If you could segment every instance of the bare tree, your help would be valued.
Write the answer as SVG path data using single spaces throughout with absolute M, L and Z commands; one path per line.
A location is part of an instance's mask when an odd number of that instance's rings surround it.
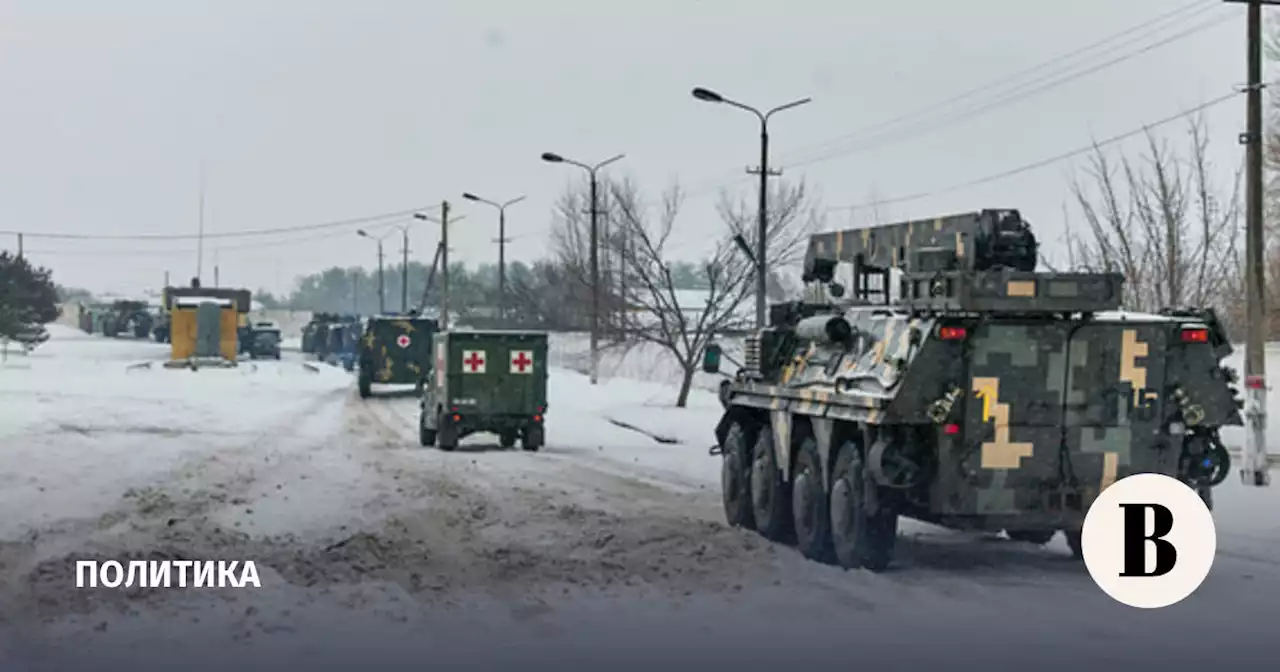
M 1224 190 L 1214 183 L 1213 168 L 1207 159 L 1208 139 L 1201 118 L 1189 120 L 1189 143 L 1185 157 L 1148 131 L 1146 152 L 1135 160 L 1125 155 L 1113 160 L 1098 148 L 1092 156 L 1084 181 L 1077 176 L 1070 189 L 1086 225 L 1084 232 L 1074 231 L 1068 221 L 1066 240 L 1068 265 L 1074 270 L 1093 272 L 1121 272 L 1126 277 L 1125 308 L 1152 312 L 1164 307 L 1201 306 L 1219 308 L 1229 325 L 1238 324 L 1238 301 L 1229 300 L 1241 282 L 1239 249 L 1241 169 L 1237 168 L 1231 185 Z
M 612 184 L 611 199 L 620 218 L 615 223 L 616 237 L 609 241 L 625 269 L 625 303 L 628 307 L 628 332 L 638 341 L 654 344 L 670 353 L 679 365 L 683 375 L 676 400 L 677 407 L 685 407 L 704 346 L 716 335 L 747 330 L 755 317 L 746 306 L 755 293 L 755 275 L 752 261 L 739 247 L 734 237 L 739 236 L 754 250 L 756 235 L 754 213 L 727 195 L 722 195 L 719 212 L 728 228 L 715 237 L 709 250 L 701 260 L 708 288 L 694 301 L 678 289 L 671 273 L 672 237 L 685 197 L 677 183 L 664 192 L 657 206 L 647 208 L 632 182 Z M 781 185 L 775 194 L 775 208 L 766 239 L 767 263 L 779 268 L 799 262 L 803 254 L 807 235 L 812 232 L 817 221 L 807 203 L 805 186 L 801 184 L 793 186 Z

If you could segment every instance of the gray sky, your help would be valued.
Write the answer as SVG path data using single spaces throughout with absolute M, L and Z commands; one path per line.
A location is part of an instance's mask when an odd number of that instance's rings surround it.
M 1058 155 L 1228 93 L 1244 80 L 1244 8 L 1209 0 L 1195 10 L 1076 60 L 1081 70 L 1223 16 L 1223 22 L 1120 63 L 962 121 L 947 121 L 981 99 L 935 104 L 1189 4 L 1188 0 L 1075 0 L 1069 3 L 992 0 L 850 3 L 831 0 L 651 0 L 645 3 L 571 0 L 0 0 L 0 230 L 94 234 L 196 233 L 200 163 L 205 163 L 208 232 L 295 226 L 401 211 L 449 199 L 466 218 L 451 229 L 454 259 L 496 260 L 496 212 L 460 200 L 466 189 L 495 200 L 530 196 L 509 210 L 510 258 L 533 260 L 546 245 L 552 202 L 582 171 L 539 161 L 544 150 L 589 162 L 627 153 L 610 171 L 629 174 L 655 192 L 677 177 L 693 192 L 680 226 L 687 253 L 723 230 L 714 213 L 717 184 L 752 192 L 744 167 L 757 161 L 757 122 L 745 112 L 695 101 L 688 91 L 701 85 L 760 108 L 811 95 L 813 104 L 778 114 L 771 125 L 774 164 L 816 186 L 828 207 L 945 188 Z M 195 241 L 82 241 L 26 238 L 26 250 L 64 284 L 129 293 L 161 285 L 166 269 L 181 283 L 196 271 Z M 305 235 L 206 240 L 205 278 L 210 281 L 215 247 L 223 285 L 287 289 L 296 275 L 333 265 L 376 264 L 375 247 L 350 227 Z M 1082 163 L 1066 161 L 983 185 L 885 207 L 883 216 L 904 219 L 986 207 L 1019 207 L 1050 241 L 1060 234 L 1068 175 Z M 1241 97 L 1206 112 L 1222 182 L 1240 162 Z M 930 107 L 908 139 L 899 125 L 864 151 L 852 151 L 882 122 Z M 414 227 L 412 253 L 429 263 L 437 226 Z M 1068 63 L 1022 81 L 1046 81 L 1066 76 Z M 1183 124 L 1160 129 L 1170 140 L 1184 140 Z M 831 212 L 829 226 L 848 226 L 848 213 Z M 826 161 L 794 165 L 823 153 Z M 386 249 L 399 257 L 394 235 Z M 1141 149 L 1140 138 L 1120 147 Z

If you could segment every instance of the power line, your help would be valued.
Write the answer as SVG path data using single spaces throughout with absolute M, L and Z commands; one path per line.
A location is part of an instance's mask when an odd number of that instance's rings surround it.
M 1120 142 L 1153 129 L 1190 116 L 1239 96 L 1242 92 L 1237 91 L 1202 103 L 1196 106 L 1134 129 L 1068 152 L 1060 154 L 1012 169 L 966 182 L 934 190 L 885 199 L 881 199 L 861 204 L 828 208 L 829 211 L 840 211 L 851 212 L 870 209 L 883 205 L 913 201 L 961 190 L 1000 180 L 1037 169 L 1091 152 L 1097 149 Z
M 1170 27 L 1167 23 L 1174 25 L 1186 19 L 1220 7 L 1220 2 L 1197 0 L 1188 4 L 1145 21 L 1091 43 L 1006 76 L 972 88 L 950 97 L 887 120 L 818 144 L 799 149 L 797 153 L 804 154 L 828 148 L 832 145 L 864 136 L 871 132 L 928 116 L 936 115 L 941 107 L 972 98 L 981 94 L 1012 86 L 1015 90 L 1036 85 L 1044 80 L 1044 75 L 1024 81 L 1026 75 L 1035 74 L 1047 69 L 1054 70 L 1045 74 L 1050 77 L 1059 76 L 1064 68 L 1068 70 L 1077 67 L 1082 63 L 1066 64 L 1082 54 L 1085 61 L 1114 52 L 1115 48 L 1104 50 L 1100 53 L 1088 54 L 1093 49 L 1105 46 L 1122 38 L 1138 33 L 1135 39 L 1123 40 L 1113 47 L 1125 47 L 1145 39 Z M 1192 9 L 1197 10 L 1186 16 L 1180 16 Z M 1159 42 L 1148 49 L 1164 45 Z M 1079 76 L 1097 71 L 1090 70 Z M 1005 91 L 1002 95 L 1007 95 L 1011 91 Z M 1110 65 L 1118 61 L 1105 64 Z
M 1023 91 L 1012 91 L 1007 95 L 940 120 L 937 124 L 925 129 L 912 128 L 904 129 L 898 133 L 875 136 L 858 145 L 835 150 L 804 160 L 789 163 L 792 167 L 810 165 L 845 156 L 858 152 L 883 146 L 903 139 L 920 137 L 928 133 L 943 129 L 996 108 L 1025 100 L 1033 96 L 1059 87 L 1065 84 L 1162 47 L 1236 18 L 1231 15 L 1223 15 L 1195 25 L 1142 48 L 1063 76 L 1043 82 L 1033 88 Z
M 27 254 L 50 256 L 180 256 L 196 252 L 196 248 L 168 249 L 153 250 L 109 248 L 89 250 L 45 249 L 30 250 Z M 217 246 L 214 251 L 220 252 L 236 250 L 251 250 L 268 249 L 280 247 L 305 245 L 317 241 L 339 238 L 352 235 L 352 231 L 340 231 L 335 233 L 308 236 L 268 242 Z M 380 222 L 367 225 L 370 230 L 391 226 L 396 222 Z
M 898 125 L 906 121 L 936 113 L 940 107 L 949 105 L 995 89 L 1006 88 L 1028 75 L 1039 72 L 1097 48 L 1142 31 L 1139 40 L 1206 11 L 1221 6 L 1216 1 L 1196 0 L 1088 44 L 1002 78 L 967 90 L 913 111 L 815 145 L 800 149 L 798 153 L 803 155 L 819 148 L 829 148 L 844 141 L 863 136 L 872 131 Z M 1028 86 L 1039 87 L 1025 93 L 1029 96 L 1045 91 L 1119 63 L 1211 27 L 1230 18 L 1225 17 L 1200 24 L 1125 56 L 1115 58 L 1077 73 L 1051 80 L 1046 84 L 1044 79 L 1025 81 L 1004 92 L 1005 97 Z M 696 198 L 728 186 L 722 177 L 689 191 L 687 197 Z M 1004 103 L 1015 101 L 1017 97 L 988 103 L 979 110 L 968 110 L 965 119 Z M 831 158 L 828 152 L 795 165 L 807 165 Z M 729 180 L 730 184 L 738 184 L 747 178 L 742 176 Z M 1085 60 L 1107 55 L 1108 51 L 1088 56 Z M 1131 45 L 1136 40 L 1126 40 L 1118 46 Z M 1156 30 L 1150 29 L 1169 23 Z M 951 119 L 951 123 L 964 119 Z M 1079 62 L 1069 67 L 1078 67 Z
M 203 239 L 247 237 L 318 230 L 364 224 L 380 220 L 412 216 L 416 212 L 427 211 L 441 206 L 437 204 L 402 211 L 322 223 L 278 228 L 220 232 L 203 234 Z M 130 234 L 106 235 L 59 233 L 37 233 L 22 231 L 0 231 L 0 234 L 16 235 L 20 233 L 30 238 L 77 240 L 200 240 L 201 234 Z

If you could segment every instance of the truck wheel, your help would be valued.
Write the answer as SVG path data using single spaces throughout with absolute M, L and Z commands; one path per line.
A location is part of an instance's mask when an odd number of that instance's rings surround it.
M 798 549 L 808 559 L 825 563 L 831 562 L 833 553 L 828 498 L 823 482 L 821 464 L 816 441 L 811 435 L 805 438 L 800 447 L 792 482 L 792 509 Z
M 767 539 L 781 542 L 788 541 L 794 531 L 791 510 L 791 492 L 778 467 L 772 431 L 760 431 L 752 451 L 752 470 L 750 480 L 753 515 L 759 532 Z
M 1080 530 L 1071 531 L 1065 530 L 1063 532 L 1067 542 L 1073 558 L 1079 560 L 1083 559 L 1082 548 L 1082 534 Z
M 751 456 L 754 443 L 754 434 L 742 422 L 735 422 L 730 425 L 721 448 L 722 454 L 721 482 L 722 486 L 722 501 L 727 523 L 732 526 L 753 530 L 755 527 L 750 480 L 751 474 Z
M 856 444 L 846 441 L 838 450 L 833 470 L 829 505 L 834 552 L 838 564 L 845 569 L 864 568 L 875 573 L 884 570 L 892 561 L 897 530 L 897 513 L 881 507 L 874 515 L 868 511 L 867 500 L 868 484 L 861 455 Z
M 427 447 L 433 446 L 436 442 L 437 436 L 437 432 L 427 426 L 427 416 L 425 411 L 421 411 L 419 419 L 419 434 L 420 446 Z
M 437 441 L 439 449 L 450 452 L 456 449 L 459 440 L 457 427 L 444 422 L 443 414 L 437 417 Z
M 359 394 L 362 399 L 368 398 L 371 394 L 371 382 L 370 375 L 366 373 L 367 369 L 362 369 L 358 378 L 358 384 Z
M 522 446 L 523 450 L 531 452 L 536 452 L 543 446 L 545 441 L 544 430 L 542 427 L 532 427 L 525 430 L 522 441 Z
M 1027 543 L 1035 545 L 1043 545 L 1048 543 L 1056 533 L 1056 530 L 1005 530 L 1011 541 Z
M 517 440 L 517 435 L 513 432 L 508 431 L 500 433 L 499 442 L 500 447 L 505 450 L 513 448 Z

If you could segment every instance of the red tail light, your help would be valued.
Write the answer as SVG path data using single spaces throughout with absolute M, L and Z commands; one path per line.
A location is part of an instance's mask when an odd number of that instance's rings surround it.
M 542 415 L 538 414 L 539 415 L 534 415 L 533 418 L 534 422 L 539 423 L 543 422 L 542 421 Z
M 1254 375 L 1246 376 L 1245 383 L 1246 388 L 1251 389 L 1265 389 L 1265 380 L 1263 376 Z
M 957 341 L 964 340 L 967 336 L 967 330 L 963 327 L 945 326 L 939 328 L 938 333 L 940 340 Z
M 960 428 L 958 424 L 946 424 L 943 429 L 945 434 L 950 435 L 956 435 L 960 432 Z
M 1185 328 L 1181 330 L 1181 341 L 1184 343 L 1209 343 L 1209 334 L 1207 329 L 1201 328 Z
M 454 423 L 460 422 L 461 418 L 461 416 L 460 415 L 455 413 L 454 415 L 453 413 L 452 419 Z

